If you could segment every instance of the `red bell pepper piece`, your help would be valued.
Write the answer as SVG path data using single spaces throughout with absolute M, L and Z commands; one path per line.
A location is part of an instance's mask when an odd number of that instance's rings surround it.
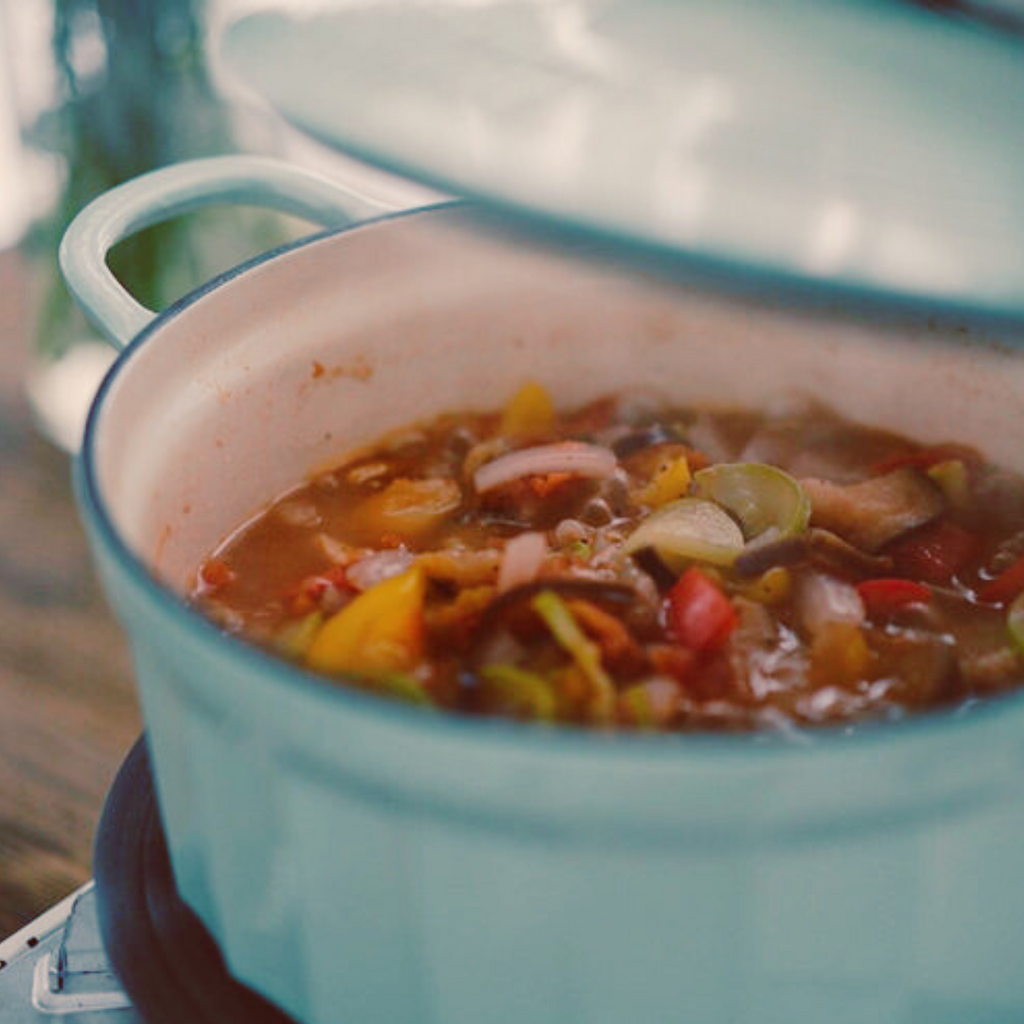
M 979 540 L 974 534 L 950 522 L 941 521 L 916 531 L 911 535 L 890 547 L 888 553 L 893 557 L 896 568 L 904 576 L 933 583 L 945 583 L 975 557 L 979 547 Z
M 871 467 L 872 474 L 882 475 L 904 467 L 915 467 L 925 470 L 935 465 L 954 460 L 962 461 L 966 467 L 976 467 L 981 461 L 979 453 L 968 446 L 952 443 L 946 443 L 912 451 L 896 453 L 882 460 Z
M 722 647 L 737 624 L 737 614 L 728 597 L 712 579 L 699 569 L 692 567 L 683 574 L 669 592 L 667 599 L 667 616 L 671 632 L 687 647 L 696 651 L 713 651 Z
M 328 589 L 333 587 L 341 591 L 351 591 L 355 589 L 348 580 L 345 568 L 341 566 L 333 566 L 321 574 L 305 577 L 284 593 L 288 603 L 288 611 L 291 616 L 305 615 L 317 608 Z
M 927 603 L 932 595 L 929 587 L 917 581 L 897 578 L 880 578 L 865 581 L 856 586 L 867 612 L 871 616 L 882 616 L 890 614 L 902 608 L 915 604 Z
M 984 584 L 978 591 L 978 598 L 984 602 L 997 603 L 1003 603 L 1011 601 L 1024 590 L 1024 555 L 1001 573 Z

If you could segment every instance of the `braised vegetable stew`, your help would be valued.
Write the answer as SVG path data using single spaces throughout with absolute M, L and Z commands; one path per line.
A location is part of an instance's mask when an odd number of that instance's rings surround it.
M 794 402 L 770 412 L 674 407 L 649 395 L 623 394 L 562 413 L 537 383 L 526 383 L 500 412 L 451 414 L 395 432 L 286 494 L 227 539 L 198 569 L 192 601 L 219 625 L 307 668 L 394 698 L 475 715 L 504 715 L 538 722 L 665 730 L 787 728 L 894 718 L 929 708 L 962 706 L 1019 685 L 1024 677 L 1024 477 L 988 464 L 977 451 L 952 442 L 927 446 L 841 419 L 821 406 Z

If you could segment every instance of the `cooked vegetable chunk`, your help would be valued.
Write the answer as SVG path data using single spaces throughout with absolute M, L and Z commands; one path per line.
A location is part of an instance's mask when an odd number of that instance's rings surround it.
M 356 673 L 372 677 L 381 677 L 414 669 L 423 653 L 423 613 L 425 578 L 420 567 L 413 567 L 406 572 L 378 584 L 365 592 L 323 624 L 308 647 L 307 662 L 315 670 L 334 673 Z
M 945 508 L 941 490 L 925 475 L 911 468 L 902 468 L 855 484 L 841 485 L 809 477 L 801 482 L 811 502 L 811 523 L 832 531 L 863 550 L 874 553 L 890 541 L 937 518 Z
M 461 490 L 454 480 L 446 478 L 416 479 L 399 478 L 389 483 L 385 489 L 367 497 L 352 513 L 353 524 L 365 534 L 393 533 L 411 540 L 423 539 L 459 508 L 462 500 Z

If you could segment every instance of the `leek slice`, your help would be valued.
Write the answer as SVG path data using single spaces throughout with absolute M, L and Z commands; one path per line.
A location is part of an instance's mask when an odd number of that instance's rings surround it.
M 388 674 L 374 681 L 371 687 L 373 691 L 392 698 L 423 706 L 433 706 L 433 701 L 420 682 L 414 677 L 405 673 L 396 672 Z
M 1016 650 L 1018 654 L 1024 656 L 1024 591 L 1010 603 L 1007 615 L 1007 627 Z
M 581 673 L 585 676 L 591 687 L 590 713 L 596 721 L 607 721 L 611 719 L 614 708 L 615 689 L 612 681 L 602 666 L 600 648 L 588 638 L 563 600 L 553 590 L 541 590 L 530 602 L 532 608 L 544 622 L 557 642 L 572 658 Z
M 970 502 L 970 478 L 964 462 L 958 459 L 954 459 L 938 463 L 930 467 L 926 471 L 927 475 L 940 487 L 948 503 L 955 508 L 962 509 Z
M 806 530 L 811 512 L 811 504 L 802 486 L 793 477 L 776 467 L 760 463 L 726 463 L 711 466 L 696 473 L 694 479 L 698 493 L 722 506 L 734 515 L 741 524 L 745 538 L 750 541 L 773 527 L 781 538 L 791 536 Z
M 539 674 L 507 664 L 492 664 L 483 668 L 480 673 L 481 683 L 485 697 L 493 697 L 501 705 L 510 706 L 531 719 L 543 721 L 555 720 L 557 707 L 555 695 L 549 683 Z
M 730 515 L 714 502 L 697 498 L 683 498 L 665 505 L 642 521 L 635 531 L 625 541 L 622 550 L 626 556 L 648 547 L 653 547 L 672 570 L 680 572 L 690 560 L 725 566 L 731 565 L 744 546 L 744 537 L 740 528 Z

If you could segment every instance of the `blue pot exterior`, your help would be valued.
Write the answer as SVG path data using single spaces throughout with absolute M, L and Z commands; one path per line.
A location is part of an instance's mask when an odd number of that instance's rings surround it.
M 839 1021 L 897 1024 L 1011 1024 L 1024 1013 L 1024 887 L 1019 883 L 1024 834 L 1022 706 L 1018 700 L 960 721 L 943 718 L 851 737 L 816 737 L 808 746 L 678 737 L 620 740 L 454 720 L 324 686 L 220 635 L 125 559 L 82 486 L 85 515 L 101 577 L 131 642 L 172 860 L 180 890 L 219 942 L 234 973 L 303 1021 L 578 1024 L 689 1020 L 710 1024 Z
M 627 1021 L 715 1024 L 1018 1024 L 1024 1017 L 1024 692 L 959 715 L 925 716 L 902 724 L 805 737 L 621 736 L 463 719 L 388 702 L 313 678 L 222 633 L 155 581 L 118 535 L 99 497 L 93 463 L 98 421 L 122 368 L 166 320 L 185 312 L 194 295 L 158 319 L 126 350 L 99 396 L 75 472 L 79 501 L 103 585 L 130 639 L 172 864 L 180 892 L 215 937 L 233 973 L 306 1024 L 623 1024 Z

